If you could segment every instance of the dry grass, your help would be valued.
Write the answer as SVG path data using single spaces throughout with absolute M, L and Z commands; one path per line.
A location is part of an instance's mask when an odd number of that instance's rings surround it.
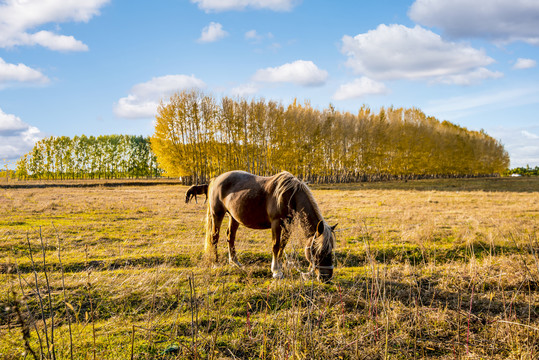
M 298 233 L 294 233 L 287 249 L 287 279 L 271 281 L 270 232 L 239 228 L 237 246 L 239 258 L 246 266 L 241 270 L 222 263 L 215 269 L 202 262 L 205 205 L 184 203 L 186 187 L 169 185 L 113 187 L 0 188 L 0 358 L 19 359 L 23 352 L 65 359 L 102 359 L 207 358 L 211 359 L 376 358 L 421 358 L 454 359 L 463 358 L 534 359 L 539 352 L 539 242 L 539 178 L 493 179 L 433 180 L 315 187 L 313 192 L 328 223 L 338 223 L 337 269 L 332 285 L 303 280 L 299 273 L 306 270 Z M 46 347 L 44 319 L 49 343 L 54 329 L 54 347 Z M 218 250 L 224 254 L 227 245 L 222 235 Z M 46 258 L 43 267 L 42 247 Z

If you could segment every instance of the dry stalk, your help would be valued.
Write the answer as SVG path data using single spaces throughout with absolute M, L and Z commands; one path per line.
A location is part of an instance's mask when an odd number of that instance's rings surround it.
M 36 354 L 32 348 L 30 344 L 30 330 L 24 320 L 19 307 L 19 303 L 17 299 L 16 298 L 16 294 L 13 288 L 12 290 L 13 302 L 13 307 L 17 316 L 17 320 L 18 320 L 21 326 L 22 331 L 22 335 L 25 349 L 32 355 L 35 360 L 37 360 L 37 358 Z
M 524 267 L 529 275 L 531 280 L 538 283 L 538 279 L 535 279 L 535 278 L 528 267 L 524 258 L 522 254 L 521 248 L 520 248 L 515 239 L 512 232 L 510 232 L 509 235 L 513 244 L 514 244 L 518 251 L 519 256 Z M 539 270 L 539 264 L 537 264 L 537 257 L 535 257 L 535 252 L 533 252 L 534 257 L 536 261 L 536 265 L 537 265 Z
M 91 290 L 92 285 L 90 279 L 91 271 L 88 264 L 89 264 L 88 260 L 89 256 L 88 251 L 88 247 L 86 244 L 85 249 L 85 253 L 87 273 L 87 281 L 86 285 L 88 298 L 89 298 L 90 308 L 90 319 L 92 327 L 92 333 L 93 347 L 92 351 L 93 355 L 93 359 L 96 360 L 96 338 L 95 323 L 92 297 Z
M 219 303 L 217 311 L 217 316 L 216 323 L 213 335 L 211 338 L 210 351 L 210 359 L 213 359 L 217 341 L 217 336 L 219 332 L 219 327 L 221 322 L 222 310 L 222 305 L 224 294 L 224 284 L 220 286 L 221 290 L 218 303 Z
M 470 298 L 470 303 L 468 317 L 467 327 L 466 346 L 466 354 L 468 357 L 469 353 L 469 348 L 470 324 L 470 320 L 472 312 L 473 299 L 474 293 L 475 285 L 472 281 L 472 290 Z
M 13 299 L 12 302 L 13 303 L 12 307 L 8 306 L 6 308 L 9 312 L 13 308 L 17 317 L 17 319 L 21 326 L 22 331 L 22 335 L 26 351 L 30 352 L 35 360 L 37 360 L 36 354 L 31 347 L 29 341 L 30 337 L 30 330 L 28 326 L 24 320 L 19 307 L 19 301 L 18 301 L 13 282 L 12 268 L 10 266 L 7 270 L 7 273 L 10 278 L 10 290 L 6 289 L 7 299 L 7 304 L 10 304 L 9 295 L 11 293 Z M 9 318 L 7 319 L 8 331 L 12 330 L 11 329 L 11 322 Z
M 529 239 L 529 243 L 530 251 L 532 254 L 534 258 L 538 274 L 539 274 L 539 259 L 537 253 L 539 250 L 539 243 L 535 234 L 529 234 L 528 239 Z
M 134 348 L 135 332 L 135 325 L 133 325 L 132 328 L 131 345 L 131 360 L 135 359 L 134 358 Z
M 189 285 L 190 291 L 190 299 L 191 321 L 192 344 L 193 350 L 194 355 L 195 353 L 195 358 L 198 358 L 197 342 L 198 330 L 198 311 L 196 301 L 196 293 L 194 281 L 194 274 L 192 273 L 188 278 Z
M 69 311 L 67 299 L 65 286 L 65 282 L 64 269 L 61 258 L 61 244 L 59 234 L 53 223 L 52 225 L 57 235 L 58 249 L 57 254 L 60 267 L 62 283 L 62 288 L 65 311 L 68 323 L 69 336 L 70 344 L 70 356 L 71 360 L 73 360 L 73 343 L 71 323 L 71 318 L 69 314 Z
M 26 300 L 25 303 L 26 310 L 32 323 L 37 336 L 40 348 L 40 357 L 43 357 L 44 353 L 43 350 L 43 346 L 41 336 L 37 327 L 36 321 L 31 311 L 27 302 Z M 22 277 L 19 268 L 17 260 L 15 259 L 16 272 L 17 272 L 19 283 L 19 287 L 20 287 L 23 300 L 27 298 L 24 289 L 22 282 Z M 25 279 L 26 285 L 30 286 L 26 281 Z
M 33 256 L 30 242 L 28 232 L 27 233 L 27 242 L 34 275 L 36 292 L 39 301 L 42 320 L 44 325 L 45 340 L 47 347 L 47 352 L 48 358 L 51 358 L 48 333 L 46 321 L 45 316 L 45 312 L 43 303 L 43 299 L 40 292 L 39 288 L 37 272 Z
M 503 323 L 520 326 L 525 327 L 531 329 L 535 331 L 539 331 L 539 328 L 535 327 L 525 324 L 510 321 L 502 320 L 497 320 L 494 322 Z
M 42 237 L 41 226 L 39 229 L 39 235 L 42 252 L 43 264 L 43 269 L 44 275 L 46 282 L 49 306 L 49 312 L 51 320 L 51 341 L 49 346 L 52 350 L 52 360 L 56 360 L 56 355 L 54 339 L 54 312 L 52 304 L 52 298 L 49 280 L 47 272 L 47 268 L 45 256 L 45 248 Z

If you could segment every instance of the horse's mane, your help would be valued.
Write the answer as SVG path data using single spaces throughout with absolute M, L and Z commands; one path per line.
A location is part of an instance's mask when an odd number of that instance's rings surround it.
M 303 191 L 308 197 L 313 206 L 313 210 L 314 209 L 319 218 L 322 218 L 321 214 L 311 192 L 305 184 L 287 171 L 284 171 L 274 176 L 274 181 L 275 185 L 274 192 L 274 196 L 277 200 L 277 203 L 280 209 L 285 206 L 289 206 L 289 203 L 294 194 L 299 190 Z M 291 193 L 287 196 L 284 195 L 291 190 Z
M 288 172 L 284 171 L 274 176 L 274 180 L 275 184 L 274 195 L 277 200 L 277 203 L 279 207 L 287 206 L 288 207 L 291 199 L 297 191 L 302 191 L 307 197 L 311 204 L 317 218 L 323 221 L 323 217 L 316 202 L 312 193 L 307 185 Z M 334 247 L 334 237 L 331 233 L 331 229 L 325 222 L 324 231 L 323 236 L 316 237 L 313 243 L 313 247 L 317 252 L 328 253 L 332 251 Z M 289 197 L 284 195 L 291 190 Z

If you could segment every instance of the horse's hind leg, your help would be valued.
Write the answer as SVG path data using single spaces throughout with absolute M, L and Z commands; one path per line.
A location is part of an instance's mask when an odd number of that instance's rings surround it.
M 235 239 L 237 230 L 240 224 L 229 214 L 229 225 L 227 231 L 227 236 L 229 255 L 229 263 L 237 265 L 238 267 L 242 267 L 241 263 L 238 261 L 235 248 Z
M 210 251 L 213 252 L 214 258 L 216 263 L 218 260 L 218 253 L 217 246 L 219 238 L 220 232 L 220 228 L 225 214 L 210 214 L 211 218 L 212 219 L 208 229 L 211 232 L 205 236 L 211 236 L 211 238 L 207 238 L 207 242 L 207 246 L 212 247 L 209 249 L 207 248 L 208 255 Z M 208 243 L 208 240 L 210 240 L 210 243 Z

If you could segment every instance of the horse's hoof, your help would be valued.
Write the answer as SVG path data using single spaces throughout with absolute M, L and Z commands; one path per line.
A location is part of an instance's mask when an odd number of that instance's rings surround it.
M 280 271 L 276 272 L 273 273 L 273 278 L 276 279 L 283 279 L 284 277 L 283 273 Z
M 301 276 L 304 281 L 311 280 L 313 277 L 313 273 L 311 272 L 303 273 L 302 271 Z
M 229 259 L 229 264 L 233 266 L 235 266 L 241 269 L 242 267 L 243 269 L 243 266 L 238 260 L 232 259 L 230 261 Z

